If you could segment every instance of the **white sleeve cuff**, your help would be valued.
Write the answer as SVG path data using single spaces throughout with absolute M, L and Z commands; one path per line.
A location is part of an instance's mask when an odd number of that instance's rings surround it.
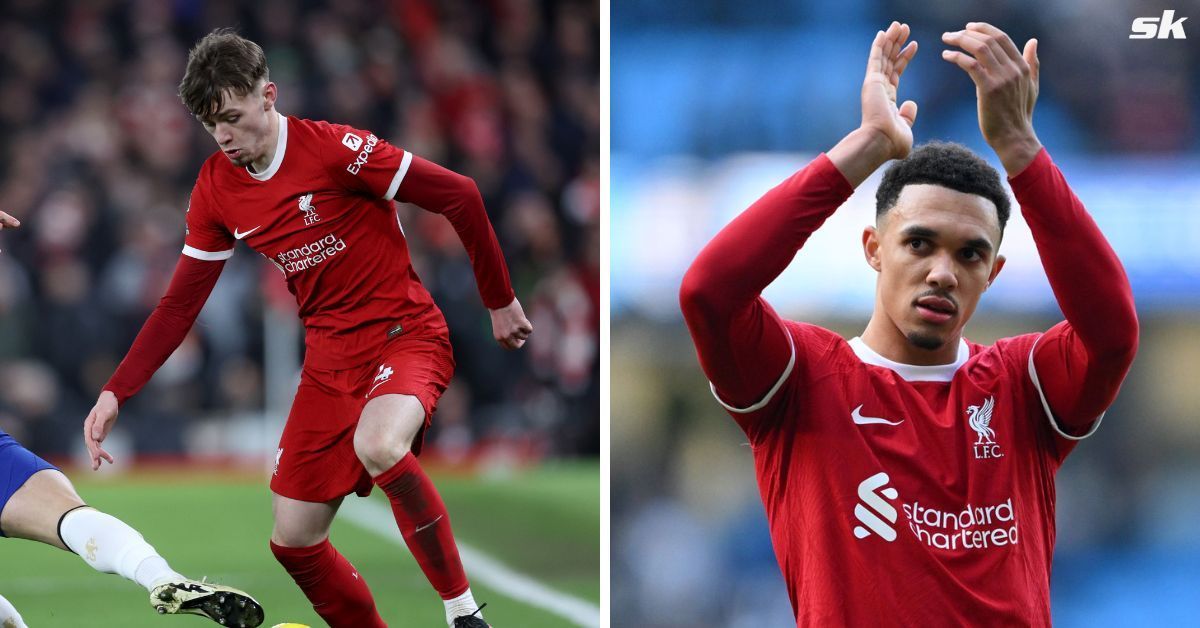
M 1039 336 L 1030 351 L 1028 361 L 1029 375 L 1038 394 L 1045 413 L 1054 432 L 1064 439 L 1075 441 L 1080 441 L 1094 434 L 1100 425 L 1105 413 L 1101 413 L 1095 420 L 1090 430 L 1084 434 L 1079 436 L 1071 435 L 1062 430 L 1056 421 L 1043 390 L 1037 373 L 1034 358 L 1036 347 L 1043 336 Z
M 214 252 L 204 251 L 184 244 L 182 253 L 196 259 L 207 261 L 219 261 L 228 259 L 233 255 L 234 249 L 223 251 Z
M 761 400 L 748 407 L 738 408 L 728 404 L 721 399 L 714 385 L 710 382 L 710 389 L 714 397 L 720 405 L 730 412 L 741 414 L 747 414 L 761 409 L 766 406 L 787 380 L 793 370 L 796 359 L 796 351 L 791 333 L 785 327 L 784 332 L 788 340 L 791 353 L 789 360 L 781 376 Z
M 412 153 L 408 151 L 404 151 L 401 163 L 390 184 L 383 198 L 389 201 L 393 199 L 411 164 L 412 158 Z

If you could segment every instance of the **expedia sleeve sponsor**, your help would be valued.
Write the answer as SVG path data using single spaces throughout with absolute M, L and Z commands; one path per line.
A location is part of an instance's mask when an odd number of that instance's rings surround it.
M 287 272 L 299 272 L 315 266 L 334 256 L 339 252 L 346 249 L 347 245 L 343 240 L 332 233 L 316 241 L 276 254 L 275 261 Z
M 366 165 L 370 155 L 374 150 L 379 140 L 374 134 L 369 134 L 362 146 L 362 150 L 357 155 L 355 161 L 347 166 L 345 170 L 354 175 L 358 175 L 362 167 Z

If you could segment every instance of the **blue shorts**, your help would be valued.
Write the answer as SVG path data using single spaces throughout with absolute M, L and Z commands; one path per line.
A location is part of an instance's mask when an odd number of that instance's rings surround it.
M 0 430 L 0 511 L 1 513 L 11 497 L 33 474 L 46 469 L 56 469 L 56 467 L 45 461 L 22 446 L 6 433 Z M 0 537 L 7 536 L 0 529 Z

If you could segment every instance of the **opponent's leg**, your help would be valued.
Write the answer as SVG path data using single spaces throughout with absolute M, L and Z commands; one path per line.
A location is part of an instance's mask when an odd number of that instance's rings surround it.
M 183 580 L 139 533 L 120 520 L 86 506 L 64 474 L 56 470 L 46 469 L 33 474 L 11 497 L 0 516 L 0 527 L 8 536 L 38 541 L 76 553 L 95 569 L 105 573 L 115 573 L 136 582 L 148 590 L 171 580 Z
M 6 599 L 0 595 L 0 628 L 28 628 L 20 615 L 13 605 Z
M 448 624 L 455 624 L 457 618 L 472 616 L 479 619 L 477 625 L 486 626 L 478 614 L 479 608 L 473 599 L 452 532 L 446 508 L 438 492 L 411 452 L 412 443 L 425 423 L 426 410 L 416 397 L 402 394 L 384 394 L 370 400 L 363 410 L 354 438 L 355 451 L 375 482 L 387 495 L 403 538 L 429 581 L 444 600 Z M 457 625 L 472 626 L 459 621 Z
M 273 494 L 274 526 L 270 546 L 275 557 L 289 573 L 313 605 L 315 611 L 333 628 L 387 628 L 376 609 L 373 597 L 365 581 L 349 561 L 336 550 L 328 539 L 330 526 L 341 502 L 341 498 L 325 503 L 305 502 Z
M 251 597 L 237 589 L 192 581 L 175 571 L 139 533 L 123 521 L 85 505 L 66 476 L 55 469 L 43 469 L 30 476 L 8 500 L 0 514 L 0 529 L 8 536 L 38 541 L 76 553 L 90 566 L 103 573 L 114 573 L 139 584 L 151 593 L 151 603 L 161 613 L 202 615 L 225 625 L 259 626 L 263 618 L 262 608 Z

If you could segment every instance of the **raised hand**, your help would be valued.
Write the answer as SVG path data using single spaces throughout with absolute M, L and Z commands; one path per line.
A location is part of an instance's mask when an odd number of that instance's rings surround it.
M 1032 161 L 1041 147 L 1033 128 L 1032 117 L 1037 96 L 1040 64 L 1037 55 L 1037 39 L 1030 39 L 1020 52 L 1009 36 L 995 26 L 980 22 L 967 23 L 964 30 L 943 33 L 942 42 L 962 49 L 943 51 L 942 58 L 966 71 L 976 86 L 979 122 L 983 136 L 1000 158 L 1008 174 L 1013 177 Z
M 104 450 L 101 445 L 115 424 L 118 412 L 118 403 L 114 393 L 107 391 L 102 391 L 95 405 L 85 420 L 84 427 L 84 438 L 92 463 L 93 470 L 98 470 L 102 459 L 112 464 L 114 460 L 113 456 Z
M 856 187 L 881 165 L 892 159 L 904 159 L 914 146 L 912 129 L 917 113 L 917 104 L 911 100 L 897 106 L 897 95 L 900 77 L 917 51 L 916 41 L 905 44 L 910 32 L 906 24 L 893 21 L 886 31 L 879 31 L 872 43 L 861 93 L 862 117 L 860 127 L 851 132 L 827 152 L 828 157 L 851 185 Z
M 918 46 L 916 41 L 905 43 L 911 33 L 908 25 L 893 21 L 886 31 L 879 31 L 872 44 L 861 94 L 862 106 L 862 128 L 880 132 L 889 142 L 888 159 L 901 159 L 907 156 L 913 145 L 912 125 L 916 122 L 917 104 L 909 99 L 897 107 L 897 96 L 900 77 L 915 54 Z

